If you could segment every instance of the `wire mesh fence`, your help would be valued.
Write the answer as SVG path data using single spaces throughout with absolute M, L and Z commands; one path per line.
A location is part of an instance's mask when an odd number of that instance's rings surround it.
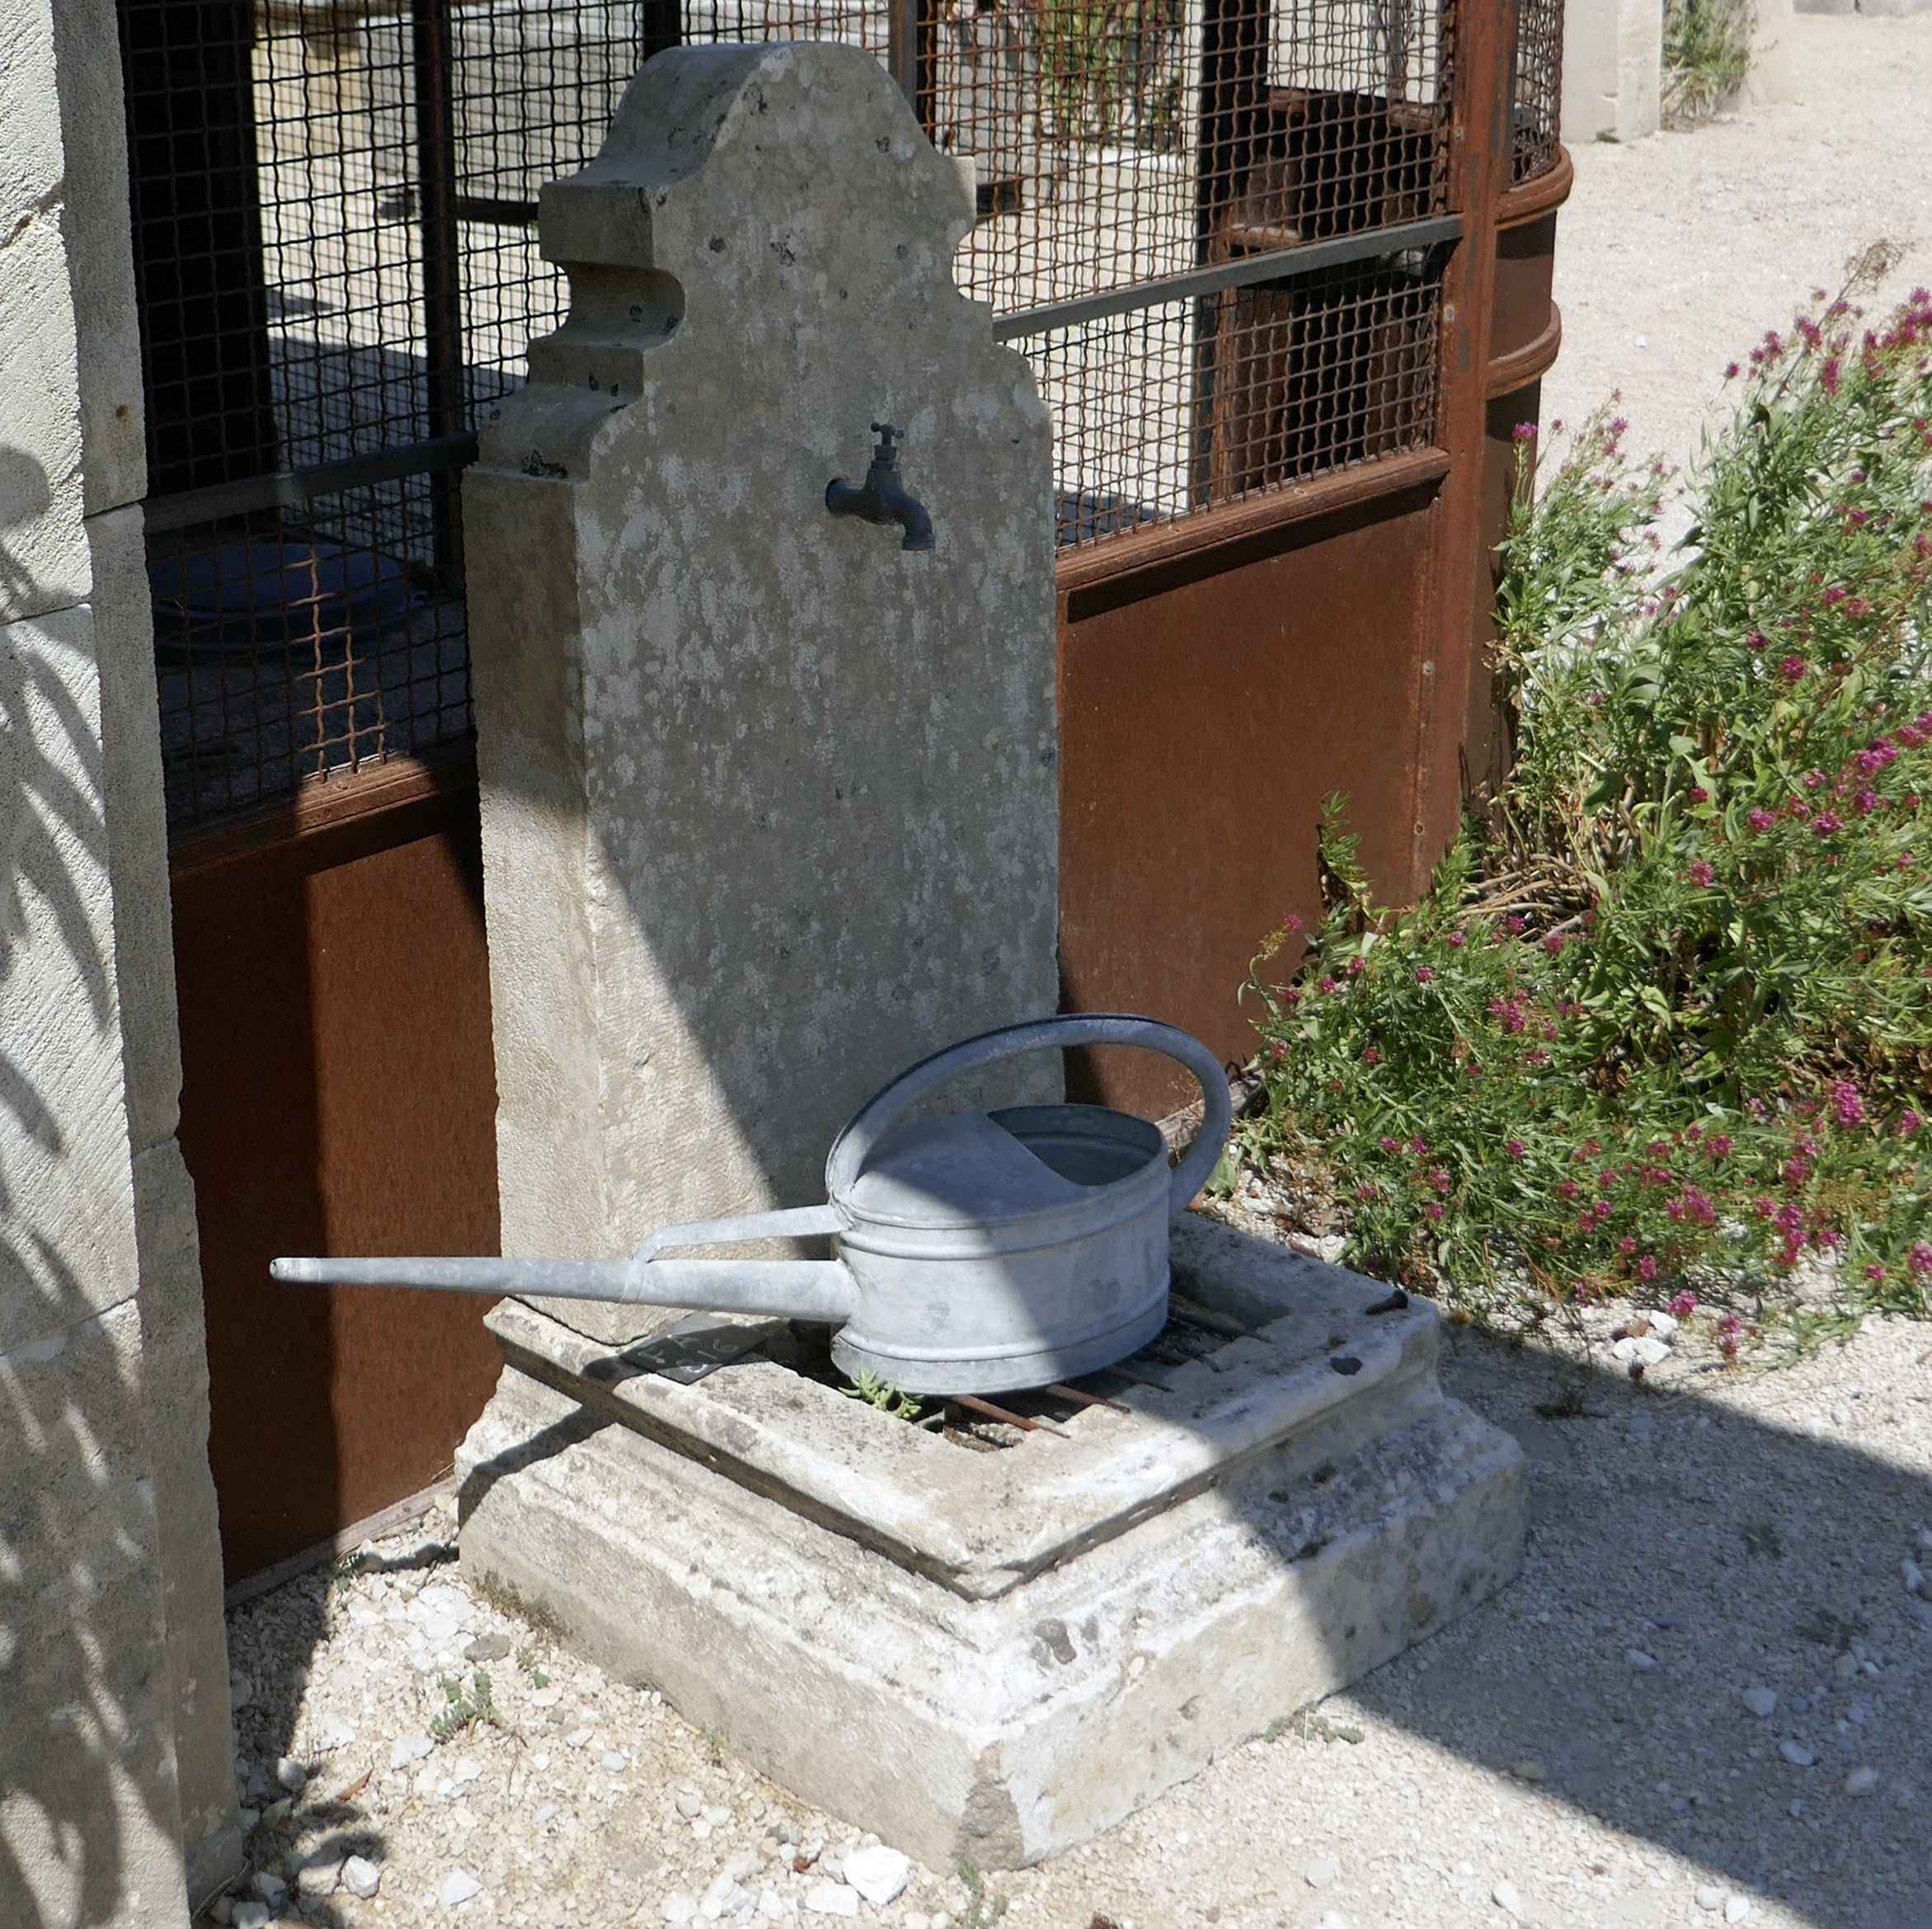
M 1454 0 L 120 0 L 150 447 L 152 551 L 172 820 L 183 829 L 286 793 L 303 779 L 467 735 L 459 500 L 449 453 L 484 404 L 519 381 L 529 341 L 562 321 L 568 287 L 537 248 L 538 187 L 590 159 L 636 68 L 673 42 L 828 37 L 867 47 L 900 75 L 937 145 L 973 162 L 980 218 L 954 264 L 958 285 L 1004 316 L 1437 216 L 1448 208 Z M 1135 313 L 1046 324 L 1020 336 L 1055 416 L 1060 539 L 1086 543 L 1411 446 L 1432 435 L 1440 263 L 1413 252 L 1300 278 L 1290 269 L 1199 299 L 1156 299 Z M 307 476 L 297 506 L 270 480 Z M 411 449 L 435 454 L 422 474 L 404 474 Z
M 1513 182 L 1521 184 L 1544 174 L 1556 165 L 1558 151 L 1563 0 L 1521 0 L 1515 71 L 1514 133 L 1511 167 Z

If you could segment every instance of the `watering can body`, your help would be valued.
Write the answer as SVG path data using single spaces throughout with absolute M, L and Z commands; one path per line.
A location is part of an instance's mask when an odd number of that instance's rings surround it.
M 280 1259 L 271 1268 L 276 1278 L 308 1282 L 416 1285 L 482 1292 L 616 1300 L 811 1320 L 834 1324 L 833 1357 L 849 1375 L 869 1372 L 911 1394 L 1003 1392 L 1065 1381 L 1128 1356 L 1157 1334 L 1167 1320 L 1168 1226 L 1213 1170 L 1231 1122 L 1225 1076 L 1205 1046 L 1175 1028 L 1129 1014 L 1092 1014 L 1015 1024 L 960 1042 L 912 1066 L 868 1100 L 837 1136 L 828 1159 L 825 1204 L 659 1228 L 628 1260 Z M 1177 1059 L 1195 1075 L 1205 1095 L 1204 1123 L 1180 1167 L 1170 1171 L 1160 1132 L 1145 1121 L 1102 1107 L 1065 1104 L 909 1117 L 946 1082 L 993 1061 L 1032 1050 L 1101 1044 L 1143 1046 Z M 680 1249 L 815 1234 L 834 1238 L 836 1259 L 761 1261 L 663 1258 Z

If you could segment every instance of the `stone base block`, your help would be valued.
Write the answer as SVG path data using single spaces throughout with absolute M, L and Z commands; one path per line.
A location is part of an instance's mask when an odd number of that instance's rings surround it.
M 463 1564 L 478 1582 L 552 1622 L 610 1671 L 659 1687 L 680 1712 L 782 1785 L 939 1868 L 1020 1866 L 1084 1842 L 1285 1714 L 1380 1663 L 1508 1579 L 1522 1545 L 1521 1454 L 1514 1442 L 1439 1391 L 1431 1310 L 1389 1308 L 1384 1287 L 1205 1226 L 1178 1241 L 1177 1281 L 1223 1329 L 1196 1358 L 1142 1357 L 1111 1405 L 993 1452 L 890 1419 L 772 1360 L 730 1367 L 689 1388 L 581 1356 L 581 1340 L 521 1308 L 501 1337 L 513 1363 L 462 1452 Z M 850 1447 L 841 1484 L 835 1421 Z

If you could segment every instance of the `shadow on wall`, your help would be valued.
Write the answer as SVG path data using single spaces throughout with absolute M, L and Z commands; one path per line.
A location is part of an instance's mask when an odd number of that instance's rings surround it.
M 172 1757 L 155 1741 L 168 1715 L 139 1384 L 126 1127 L 120 1109 L 118 1033 L 105 897 L 106 856 L 99 736 L 87 612 L 68 611 L 0 624 L 0 1923 L 33 1929 L 120 1919 L 132 1889 L 180 1890 Z M 7 536 L 48 509 L 49 479 L 32 455 L 0 449 L 0 607 L 33 609 L 43 599 Z

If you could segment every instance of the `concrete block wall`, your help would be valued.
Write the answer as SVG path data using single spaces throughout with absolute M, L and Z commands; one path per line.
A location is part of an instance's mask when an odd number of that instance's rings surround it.
M 240 1862 L 192 1198 L 172 1132 L 179 1083 L 157 710 L 139 500 L 146 485 L 119 64 L 113 0 L 0 0 L 0 1922 L 14 1929 L 81 1924 L 169 1929 Z

